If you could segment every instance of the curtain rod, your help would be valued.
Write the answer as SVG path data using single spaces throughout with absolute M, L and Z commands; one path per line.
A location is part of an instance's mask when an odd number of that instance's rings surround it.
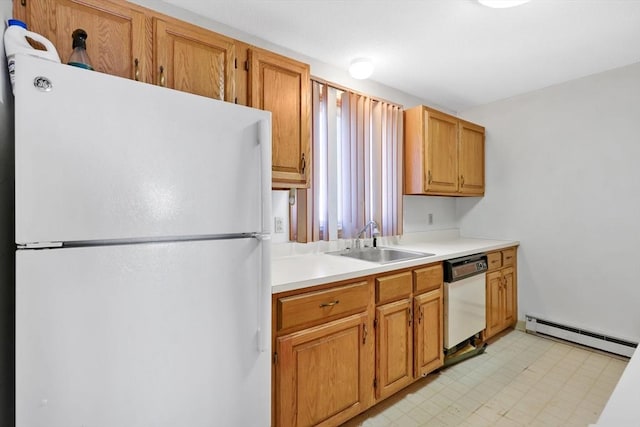
M 377 97 L 358 91 L 351 89 L 341 85 L 337 84 L 315 76 L 311 76 L 311 80 L 334 88 L 342 91 L 354 93 L 354 94 L 367 97 L 373 100 L 373 101 L 382 102 L 393 105 L 401 109 L 404 109 L 403 105 L 387 100 Z

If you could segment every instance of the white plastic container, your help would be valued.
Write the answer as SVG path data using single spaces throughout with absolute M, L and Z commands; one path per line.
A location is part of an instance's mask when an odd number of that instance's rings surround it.
M 60 59 L 55 47 L 48 39 L 41 35 L 27 30 L 27 25 L 22 21 L 13 19 L 9 19 L 7 28 L 4 35 L 4 43 L 12 89 L 14 88 L 15 80 L 15 54 L 24 54 L 41 58 L 60 63 Z M 47 50 L 39 50 L 31 46 L 27 39 L 28 37 L 42 44 Z

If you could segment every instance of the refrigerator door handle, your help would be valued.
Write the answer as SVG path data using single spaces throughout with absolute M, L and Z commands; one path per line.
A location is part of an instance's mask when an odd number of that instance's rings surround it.
M 261 242 L 261 257 L 260 261 L 261 265 L 259 271 L 257 295 L 258 301 L 258 325 L 257 334 L 258 352 L 266 352 L 270 347 L 271 315 L 270 311 L 271 303 L 271 236 L 268 234 L 258 234 L 254 237 Z

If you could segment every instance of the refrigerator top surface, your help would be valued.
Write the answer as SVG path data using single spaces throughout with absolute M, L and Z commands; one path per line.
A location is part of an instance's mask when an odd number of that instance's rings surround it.
M 188 236 L 270 232 L 271 140 L 270 113 L 194 95 L 29 57 L 17 57 L 16 64 L 16 243 L 172 238 L 176 236 Z M 42 78 L 48 81 L 47 90 L 42 89 Z

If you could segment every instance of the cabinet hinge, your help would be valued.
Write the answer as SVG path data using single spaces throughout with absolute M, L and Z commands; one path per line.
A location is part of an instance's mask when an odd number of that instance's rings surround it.
M 237 104 L 238 103 L 238 99 L 236 96 L 234 99 L 234 103 Z
M 376 387 L 377 389 L 377 378 L 374 378 L 373 383 L 374 390 Z
M 21 0 L 20 4 L 23 6 L 26 6 L 27 2 L 27 0 Z
M 234 68 L 236 69 L 238 68 L 237 63 L 237 58 L 234 58 Z
M 276 352 L 274 352 L 273 359 L 273 363 L 274 365 L 278 363 L 278 353 Z
M 244 67 L 245 71 L 249 71 L 249 65 L 248 61 L 244 61 Z
M 376 317 L 373 322 L 373 326 L 375 330 L 376 329 L 378 325 L 378 320 Z

